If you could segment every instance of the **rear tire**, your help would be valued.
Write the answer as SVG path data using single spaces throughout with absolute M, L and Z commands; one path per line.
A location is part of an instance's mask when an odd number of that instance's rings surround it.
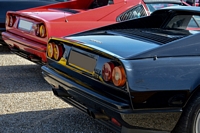
M 198 93 L 196 94 L 191 98 L 189 102 L 183 110 L 183 112 L 180 119 L 179 120 L 176 126 L 172 132 L 173 133 L 200 133 L 200 92 L 196 92 Z
M 196 133 L 200 133 L 200 113 L 199 113 L 196 120 L 196 127 L 193 127 L 196 129 Z

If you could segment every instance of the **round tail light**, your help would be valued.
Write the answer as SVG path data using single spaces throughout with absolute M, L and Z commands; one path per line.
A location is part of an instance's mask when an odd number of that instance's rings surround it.
M 9 27 L 12 27 L 14 24 L 15 19 L 14 16 L 10 15 L 8 16 L 8 20 L 5 20 L 9 22 L 7 22 Z
M 124 85 L 126 81 L 125 72 L 122 66 L 117 66 L 113 69 L 112 76 L 112 80 L 115 86 L 123 86 Z
M 40 37 L 43 37 L 41 38 L 46 37 L 46 30 L 44 25 L 42 25 L 44 24 L 40 25 L 39 32 Z
M 9 16 L 7 14 L 6 19 L 6 20 L 5 24 L 8 25 L 9 23 Z
M 51 43 L 48 43 L 47 46 L 47 56 L 51 58 L 53 57 L 54 51 L 53 49 L 55 44 Z
M 103 66 L 102 71 L 102 76 L 105 82 L 106 81 L 110 81 L 112 78 L 112 73 L 114 66 L 114 64 L 110 62 L 107 62 L 109 63 L 105 63 Z
M 121 125 L 115 118 L 111 118 L 112 123 L 113 123 L 118 126 L 121 127 Z
M 35 34 L 38 36 L 40 36 L 40 25 L 37 24 L 35 27 Z
M 63 50 L 61 45 L 54 45 L 53 48 L 54 46 L 53 51 L 53 55 L 55 60 L 60 60 L 60 58 L 61 58 L 63 54 Z

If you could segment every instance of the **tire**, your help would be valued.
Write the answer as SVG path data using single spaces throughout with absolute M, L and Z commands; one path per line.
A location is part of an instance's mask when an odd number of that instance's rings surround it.
M 172 132 L 173 133 L 200 133 L 200 92 L 196 92 L 198 93 L 194 95 L 190 100 L 186 106 L 183 110 L 183 112 L 176 126 Z

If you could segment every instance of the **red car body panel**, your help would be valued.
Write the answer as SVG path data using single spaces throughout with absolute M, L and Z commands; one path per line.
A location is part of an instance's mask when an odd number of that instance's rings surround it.
M 138 5 L 142 5 L 147 15 L 149 16 L 148 9 L 143 0 L 113 0 L 113 4 L 106 5 L 98 8 L 90 9 L 90 5 L 92 4 L 93 0 L 74 0 L 65 2 L 34 8 L 14 12 L 10 11 L 7 12 L 7 16 L 11 15 L 15 16 L 14 25 L 11 27 L 6 24 L 6 32 L 1 33 L 4 40 L 14 52 L 19 53 L 23 52 L 26 56 L 27 59 L 38 62 L 46 63 L 46 48 L 47 42 L 50 37 L 61 37 L 92 29 L 107 25 L 112 24 L 117 22 L 117 17 L 124 12 Z M 35 35 L 35 30 L 31 29 L 30 31 L 22 30 L 18 29 L 18 24 L 21 19 L 30 22 L 34 24 L 40 23 L 44 24 L 46 29 L 47 33 L 46 37 L 42 38 Z

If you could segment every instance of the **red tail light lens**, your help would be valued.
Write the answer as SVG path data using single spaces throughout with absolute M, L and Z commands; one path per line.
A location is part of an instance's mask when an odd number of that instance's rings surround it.
M 103 80 L 107 82 L 110 81 L 116 86 L 119 87 L 124 86 L 126 81 L 126 77 L 124 68 L 121 66 L 117 66 L 120 64 L 118 63 L 108 62 L 104 64 L 102 68 L 102 76 Z M 116 67 L 115 64 L 118 64 Z
M 9 16 L 9 26 L 12 27 L 14 22 L 13 17 L 11 16 Z
M 121 125 L 115 118 L 111 118 L 112 123 L 113 123 L 118 126 L 121 127 Z
M 36 36 L 42 37 L 43 38 L 47 36 L 47 32 L 44 24 L 37 24 L 35 27 L 35 32 Z
M 8 25 L 9 23 L 9 16 L 7 14 L 6 19 L 6 20 L 5 24 Z
M 45 36 L 46 38 L 46 29 L 44 25 L 42 23 L 39 28 L 39 33 L 40 37 L 44 38 Z
M 47 56 L 51 58 L 53 57 L 54 51 L 53 49 L 55 44 L 51 43 L 48 43 L 47 46 Z
M 55 60 L 60 60 L 61 56 L 62 58 L 63 53 L 63 49 L 61 45 L 54 45 L 53 51 L 53 55 Z
M 61 56 L 62 58 L 63 52 L 64 51 L 62 46 L 60 45 L 58 45 L 52 42 L 53 43 L 48 43 L 47 46 L 47 56 L 51 58 L 56 60 L 60 60 Z
M 105 82 L 106 81 L 110 81 L 112 78 L 112 73 L 114 66 L 114 64 L 110 62 L 107 62 L 109 63 L 105 63 L 103 66 L 102 71 L 102 76 Z
M 38 36 L 40 36 L 40 25 L 37 24 L 35 27 L 35 34 Z
M 6 20 L 6 24 L 10 27 L 12 27 L 14 24 L 15 20 L 15 16 L 11 15 L 7 15 Z
M 125 84 L 126 80 L 125 72 L 122 66 L 117 66 L 113 69 L 112 76 L 112 80 L 115 86 L 123 86 Z

